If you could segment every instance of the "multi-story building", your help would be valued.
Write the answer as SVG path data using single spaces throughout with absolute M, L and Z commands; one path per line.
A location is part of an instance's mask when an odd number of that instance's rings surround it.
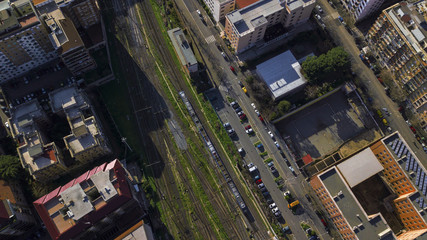
M 388 69 L 393 73 L 396 84 L 404 89 L 408 94 L 407 98 L 418 113 L 420 121 L 422 126 L 426 126 L 427 122 L 427 57 L 426 53 L 427 47 L 427 33 L 425 23 L 427 16 L 425 1 L 421 1 L 415 4 L 411 4 L 403 1 L 384 10 L 369 31 L 366 37 L 370 46 L 375 52 L 378 58 L 380 64 Z
M 50 28 L 49 39 L 61 58 L 63 62 L 73 75 L 78 75 L 95 68 L 96 64 L 86 48 L 75 26 L 70 18 L 62 13 L 54 0 L 33 0 L 34 7 L 39 18 Z
M 406 142 L 401 138 L 400 134 L 396 132 L 375 143 L 344 162 L 316 176 L 311 179 L 311 184 L 317 195 L 328 212 L 332 217 L 335 210 L 333 199 L 337 202 L 333 196 L 335 192 L 330 190 L 324 183 L 323 176 L 331 176 L 331 171 L 342 176 L 345 181 L 352 188 L 377 173 L 395 196 L 392 201 L 395 214 L 402 224 L 404 228 L 396 238 L 400 240 L 415 239 L 425 239 L 427 235 L 427 171 L 423 165 L 408 146 Z M 341 219 L 348 222 L 347 215 Z M 340 207 L 339 207 L 339 211 L 347 211 Z M 337 228 L 339 229 L 340 224 L 336 224 Z
M 36 100 L 31 101 L 23 104 L 11 109 L 11 117 L 9 120 L 10 131 L 12 136 L 18 144 L 17 150 L 22 166 L 27 169 L 34 179 L 44 182 L 50 180 L 58 178 L 61 174 L 65 172 L 66 167 L 62 159 L 61 155 L 54 142 L 49 142 L 39 128 L 44 128 L 48 125 L 49 120 L 46 114 Z
M 63 13 L 69 17 L 73 22 L 76 28 L 82 27 L 87 29 L 91 26 L 100 22 L 100 13 L 97 1 L 95 0 L 55 0 L 57 5 L 58 5 Z
M 49 93 L 51 107 L 54 113 L 61 115 L 67 119 L 71 130 L 71 134 L 64 137 L 65 146 L 69 150 L 71 157 L 72 157 L 81 162 L 87 162 L 95 159 L 110 153 L 110 150 L 107 144 L 100 127 L 97 123 L 93 109 L 88 102 L 84 93 L 73 86 L 59 89 Z
M 235 8 L 235 0 L 204 0 L 204 1 L 206 5 L 209 9 L 215 21 L 218 22 L 225 18 L 226 14 L 234 10 Z
M 145 223 L 142 220 L 137 223 L 128 229 L 120 235 L 113 240 L 127 240 L 136 239 L 153 240 L 155 239 L 152 232 L 151 226 Z
M 0 83 L 7 81 L 20 76 L 37 67 L 58 58 L 58 55 L 49 40 L 48 31 L 43 22 L 39 21 L 32 8 L 28 0 L 19 0 L 12 3 L 8 0 L 0 0 Z
M 109 163 L 105 163 L 88 171 L 84 174 L 35 201 L 33 204 L 46 227 L 52 239 L 112 239 L 142 219 L 143 213 L 138 196 L 142 191 L 137 192 L 131 176 L 117 159 Z
M 26 201 L 20 185 L 17 183 L 0 180 L 0 238 L 3 240 L 21 239 L 33 229 L 35 228 L 36 222 L 32 214 L 30 207 Z
M 373 13 L 379 10 L 384 1 L 385 0 L 341 0 L 341 2 L 346 9 L 356 21 L 360 21 L 369 16 Z
M 263 40 L 267 28 L 279 23 L 282 23 L 285 28 L 288 28 L 307 21 L 314 7 L 315 0 L 306 1 L 300 0 L 279 1 L 277 0 L 261 0 L 244 8 L 231 12 L 226 15 L 225 29 L 225 33 L 236 53 L 240 53 L 255 45 L 257 43 Z

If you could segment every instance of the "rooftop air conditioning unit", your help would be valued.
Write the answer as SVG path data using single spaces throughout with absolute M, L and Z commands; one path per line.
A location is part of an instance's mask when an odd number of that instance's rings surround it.
M 70 219 L 71 218 L 75 215 L 70 211 L 67 211 L 67 215 Z

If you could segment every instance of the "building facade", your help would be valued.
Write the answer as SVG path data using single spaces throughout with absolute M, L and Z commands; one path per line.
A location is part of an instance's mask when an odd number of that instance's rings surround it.
M 356 21 L 359 21 L 364 19 L 369 16 L 373 13 L 379 10 L 381 6 L 384 2 L 384 0 L 341 0 L 341 2 L 346 9 Z
M 35 230 L 36 222 L 32 214 L 30 206 L 26 201 L 24 194 L 19 183 L 13 182 L 7 182 L 3 180 L 0 180 L 0 238 L 3 240 L 8 240 L 21 239 L 27 234 L 32 232 L 30 231 Z
M 288 1 L 266 0 L 261 0 L 244 8 L 231 12 L 226 15 L 225 26 L 225 34 L 236 53 L 240 53 L 252 47 L 263 40 L 267 28 L 279 23 L 281 23 L 284 27 L 289 28 L 304 22 L 307 21 L 314 7 L 315 0 L 307 1 L 298 0 Z
M 131 176 L 117 159 L 109 163 L 105 163 L 88 171 L 85 173 L 37 200 L 33 204 L 46 227 L 52 239 L 60 240 L 65 239 L 114 239 L 114 237 L 127 230 L 131 226 L 140 221 L 144 214 L 138 195 L 142 193 L 137 190 Z
M 373 49 L 379 59 L 379 63 L 391 71 L 395 79 L 396 84 L 404 89 L 407 94 L 407 98 L 417 112 L 422 126 L 427 126 L 427 57 L 426 53 L 427 47 L 427 33 L 425 23 L 427 17 L 426 6 L 426 2 L 422 1 L 417 4 L 411 4 L 403 1 L 384 10 L 371 28 L 366 36 L 371 49 Z
M 98 4 L 96 0 L 56 0 L 56 4 L 60 7 L 61 11 L 71 19 L 74 24 L 76 28 L 82 27 L 86 29 L 100 22 L 100 12 Z
M 49 40 L 48 31 L 44 23 L 39 20 L 33 11 L 28 1 L 16 1 L 11 4 L 8 0 L 2 0 L 0 3 L 0 27 L 0 83 L 4 82 L 23 75 L 33 69 L 58 58 L 58 55 Z
M 235 0 L 204 0 L 204 1 L 206 5 L 209 9 L 215 21 L 218 22 L 224 19 L 226 15 L 227 14 L 235 9 Z

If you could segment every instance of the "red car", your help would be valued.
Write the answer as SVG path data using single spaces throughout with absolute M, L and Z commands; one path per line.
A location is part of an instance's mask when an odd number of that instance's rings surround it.
M 233 66 L 230 66 L 230 70 L 234 73 L 235 73 L 235 70 Z
M 263 180 L 259 179 L 257 180 L 256 181 L 257 186 L 258 185 L 262 183 L 262 181 Z
M 251 129 L 251 125 L 247 125 L 245 128 L 245 130 Z
M 246 115 L 244 114 L 243 113 L 240 117 L 241 120 L 246 119 Z
M 415 134 L 416 133 L 416 129 L 412 126 L 410 126 L 411 131 Z
M 262 116 L 259 116 L 260 121 L 263 123 L 265 123 L 264 120 Z

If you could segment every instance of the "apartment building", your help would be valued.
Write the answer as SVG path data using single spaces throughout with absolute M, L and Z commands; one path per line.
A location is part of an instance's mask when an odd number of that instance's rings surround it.
M 379 59 L 380 64 L 388 69 L 393 73 L 396 84 L 404 89 L 408 94 L 407 98 L 417 112 L 422 126 L 427 126 L 427 57 L 426 53 L 427 47 L 427 27 L 426 22 L 427 14 L 426 1 L 420 1 L 414 4 L 403 1 L 384 10 L 371 28 L 366 36 L 371 49 L 373 49 Z
M 14 138 L 18 145 L 17 151 L 23 168 L 27 169 L 34 179 L 44 182 L 50 180 L 57 179 L 61 174 L 65 172 L 66 167 L 62 159 L 61 155 L 54 142 L 49 142 L 43 133 L 39 128 L 44 128 L 49 124 L 49 120 L 46 114 L 36 100 L 31 101 L 23 104 L 11 109 L 11 118 L 8 120 L 12 137 Z
M 111 152 L 108 146 L 101 129 L 97 122 L 94 112 L 83 92 L 74 86 L 70 86 L 52 91 L 49 95 L 52 111 L 66 118 L 69 124 L 71 131 L 70 135 L 64 137 L 65 146 L 69 150 L 71 157 L 75 158 L 76 160 L 84 163 L 95 159 L 110 153 Z
M 138 239 L 151 240 L 155 240 L 154 236 L 152 232 L 151 226 L 145 223 L 142 220 L 137 223 L 128 229 L 120 235 L 113 240 L 123 240 Z
M 74 24 L 76 28 L 82 27 L 86 29 L 100 22 L 100 12 L 98 4 L 96 0 L 55 0 L 57 4 L 63 13 L 71 19 Z
M 16 182 L 8 182 L 0 179 L 0 238 L 3 240 L 8 240 L 21 239 L 30 232 L 35 229 L 36 222 L 32 214 L 31 209 L 26 200 L 20 185 Z
M 384 2 L 384 0 L 341 0 L 341 2 L 346 9 L 355 20 L 358 21 L 362 20 L 369 16 L 373 13 L 379 10 L 381 6 Z
M 32 8 L 29 1 L 23 0 L 17 0 L 12 3 L 8 0 L 0 0 L 0 84 L 12 79 L 18 77 L 39 66 L 58 58 L 58 55 L 49 40 L 48 31 L 43 22 L 39 21 Z
M 140 221 L 144 214 L 139 201 L 141 192 L 133 181 L 132 177 L 118 160 L 100 165 L 90 170 L 85 173 L 37 200 L 33 204 L 46 227 L 52 239 L 60 240 L 65 239 L 111 239 L 128 229 L 133 225 Z
M 371 151 L 368 148 L 367 151 L 363 151 L 355 156 L 336 166 L 334 166 L 315 176 L 310 180 L 310 184 L 321 202 L 342 238 L 346 240 L 363 239 L 397 239 L 389 226 L 387 222 L 379 212 L 375 214 L 368 215 L 352 191 L 351 188 L 362 182 L 383 169 Z
M 276 24 L 281 23 L 286 28 L 288 28 L 307 21 L 314 7 L 315 0 L 306 1 L 300 0 L 279 1 L 277 0 L 260 0 L 244 8 L 231 12 L 226 15 L 225 29 L 225 33 L 236 53 L 240 53 L 252 47 L 257 43 L 263 40 L 266 29 Z
M 392 202 L 396 217 L 403 223 L 404 229 L 397 235 L 397 239 L 401 240 L 414 239 L 425 239 L 427 235 L 427 171 L 424 166 L 397 131 L 370 146 L 354 156 L 335 167 L 335 172 L 343 176 L 350 189 L 374 175 L 379 174 L 383 182 L 395 196 Z M 334 209 L 328 199 L 334 199 L 333 195 L 323 183 L 322 176 L 329 175 L 330 169 L 312 178 L 310 183 L 324 206 L 331 215 Z
M 227 14 L 235 9 L 235 0 L 204 0 L 204 1 L 206 5 L 209 9 L 215 21 L 218 22 L 224 19 L 226 15 Z
M 38 16 L 48 27 L 50 29 L 49 38 L 52 44 L 58 53 L 66 67 L 70 70 L 73 75 L 78 75 L 90 70 L 96 68 L 96 64 L 86 48 L 78 32 L 71 19 L 62 12 L 54 0 L 32 0 Z

